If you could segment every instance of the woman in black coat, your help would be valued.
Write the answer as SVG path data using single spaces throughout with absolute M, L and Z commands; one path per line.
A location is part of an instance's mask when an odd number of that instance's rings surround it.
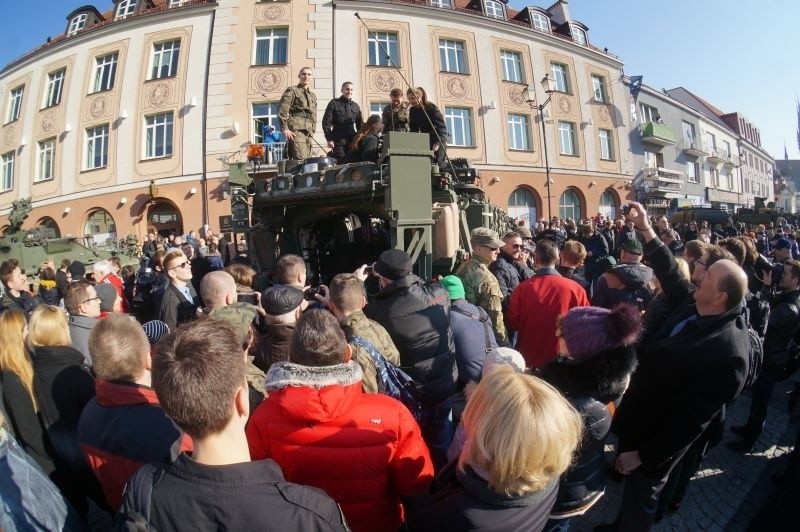
M 539 531 L 545 524 L 556 497 L 559 476 L 570 464 L 573 452 L 579 442 L 582 427 L 580 416 L 556 389 L 536 377 L 515 372 L 510 366 L 501 366 L 485 374 L 470 397 L 462 420 L 466 433 L 466 442 L 458 460 L 450 463 L 439 473 L 431 486 L 429 495 L 419 499 L 408 507 L 407 524 L 410 531 L 457 531 L 488 532 Z
M 421 87 L 407 90 L 407 97 L 410 105 L 409 110 L 409 127 L 411 132 L 420 132 L 429 134 L 430 148 L 436 156 L 437 163 L 441 165 L 444 161 L 445 151 L 442 146 L 448 139 L 448 133 L 446 123 L 443 114 L 436 105 L 428 101 L 426 91 Z
M 371 115 L 356 135 L 349 147 L 350 157 L 349 162 L 377 162 L 380 155 L 379 150 L 381 139 L 380 135 L 385 127 L 379 115 Z
M 541 377 L 559 389 L 582 416 L 586 428 L 572 465 L 561 478 L 558 497 L 545 530 L 563 529 L 565 520 L 585 513 L 601 498 L 605 490 L 606 468 L 604 448 L 611 425 L 612 415 L 608 405 L 621 397 L 636 366 L 635 342 L 641 329 L 639 312 L 631 305 L 621 304 L 610 310 L 597 307 L 580 307 L 572 309 L 560 319 L 558 333 L 560 337 L 559 348 L 561 357 L 541 369 Z

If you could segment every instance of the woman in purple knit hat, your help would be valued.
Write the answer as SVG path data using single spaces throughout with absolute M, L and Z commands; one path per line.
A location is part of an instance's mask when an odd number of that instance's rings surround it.
M 606 468 L 604 449 L 611 423 L 615 401 L 619 400 L 627 387 L 630 376 L 636 366 L 635 345 L 641 329 L 640 314 L 634 306 L 621 304 L 610 310 L 598 307 L 575 307 L 559 318 L 557 333 L 559 337 L 559 356 L 557 360 L 543 367 L 540 376 L 560 390 L 583 417 L 585 429 L 584 437 L 576 452 L 573 464 L 562 476 L 557 500 L 544 531 L 568 530 L 571 518 L 584 514 L 601 498 L 605 490 Z

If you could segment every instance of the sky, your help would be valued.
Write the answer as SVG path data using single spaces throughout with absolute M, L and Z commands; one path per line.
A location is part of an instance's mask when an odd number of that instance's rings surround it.
M 625 62 L 625 74 L 644 76 L 644 83 L 659 90 L 683 86 L 725 112 L 739 112 L 761 130 L 763 147 L 775 158 L 783 159 L 785 144 L 790 159 L 800 159 L 797 136 L 797 100 L 800 90 L 800 4 L 798 0 L 629 0 L 570 0 L 569 7 L 572 18 L 588 26 L 590 42 L 601 48 L 606 47 Z M 67 14 L 76 7 L 86 4 L 87 0 L 42 0 L 38 1 L 0 0 L 0 13 L 7 22 L 0 34 L 0 65 L 4 65 L 45 42 L 48 35 L 54 36 L 65 31 Z M 521 0 L 510 0 L 510 5 L 517 9 L 527 5 L 549 6 L 553 0 L 538 3 Z M 102 12 L 112 6 L 112 0 L 102 0 L 93 4 Z

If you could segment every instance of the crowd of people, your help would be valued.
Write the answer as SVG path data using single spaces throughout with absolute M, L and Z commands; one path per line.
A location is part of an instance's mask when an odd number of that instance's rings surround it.
M 725 407 L 748 387 L 753 401 L 747 424 L 729 428 L 742 437 L 731 445 L 738 452 L 749 452 L 758 444 L 774 385 L 794 373 L 800 351 L 800 264 L 787 227 L 756 228 L 753 235 L 730 224 L 705 233 L 703 224 L 675 228 L 634 201 L 621 220 L 551 220 L 516 226 L 502 236 L 484 227 L 470 234 L 471 254 L 453 273 L 433 281 L 416 276 L 408 253 L 391 248 L 354 272 L 337 273 L 327 285 L 309 288 L 305 259 L 292 253 L 279 257 L 268 283 L 244 261 L 230 255 L 227 241 L 207 229 L 166 239 L 148 234 L 139 270 L 115 260 L 95 262 L 88 273 L 81 263 L 42 264 L 35 294 L 17 260 L 0 264 L 3 297 L 0 301 L 1 465 L 9 474 L 0 479 L 1 529 L 180 530 L 231 529 L 397 531 L 567 531 L 603 497 L 609 479 L 625 482 L 619 517 L 599 530 L 645 531 L 669 512 L 679 511 L 691 478 L 725 429 Z M 800 480 L 798 459 L 793 452 L 785 485 Z M 612 464 L 605 457 L 610 443 L 617 452 Z M 773 511 L 758 518 L 779 519 Z
M 425 133 L 429 135 L 431 149 L 440 166 L 445 160 L 448 133 L 444 117 L 440 109 L 428 99 L 425 89 L 421 87 L 409 87 L 405 94 L 402 89 L 395 88 L 390 91 L 391 103 L 385 106 L 382 113 L 369 116 L 365 120 L 360 107 L 353 99 L 354 87 L 352 82 L 346 81 L 341 86 L 341 96 L 329 101 L 323 114 L 322 127 L 327 146 L 318 145 L 340 164 L 355 162 L 377 162 L 382 150 L 382 133 L 392 131 Z M 317 97 L 310 87 L 313 79 L 313 70 L 307 66 L 298 73 L 298 84 L 287 88 L 281 98 L 278 113 L 282 133 L 287 142 L 287 155 L 289 159 L 304 160 L 312 157 L 317 119 Z M 265 129 L 272 134 L 276 133 L 270 124 Z

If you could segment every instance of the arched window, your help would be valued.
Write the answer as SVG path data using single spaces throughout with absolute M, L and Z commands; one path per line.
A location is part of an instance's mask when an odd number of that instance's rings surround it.
M 559 199 L 559 217 L 562 219 L 570 218 L 577 221 L 581 216 L 581 202 L 577 193 L 571 189 L 567 189 L 561 196 Z
M 49 230 L 53 238 L 60 238 L 61 235 L 60 230 L 56 222 L 52 218 L 48 217 L 42 217 L 37 224 L 38 227 Z
M 513 218 L 526 221 L 527 227 L 535 227 L 538 220 L 537 216 L 536 203 L 534 196 L 531 192 L 523 188 L 517 188 L 511 194 L 508 201 L 508 215 Z
M 115 241 L 117 239 L 115 223 L 113 217 L 105 209 L 95 209 L 88 214 L 83 231 L 85 240 L 89 244 L 101 245 L 110 239 Z
M 600 198 L 599 207 L 599 213 L 604 215 L 608 219 L 614 220 L 617 216 L 617 209 L 618 207 L 614 195 L 611 191 L 607 190 L 603 192 Z
M 163 236 L 167 236 L 172 233 L 179 235 L 183 234 L 182 218 L 179 210 L 175 205 L 170 202 L 164 201 L 159 201 L 156 205 L 152 207 L 148 215 L 148 227 L 155 227 L 158 233 Z

